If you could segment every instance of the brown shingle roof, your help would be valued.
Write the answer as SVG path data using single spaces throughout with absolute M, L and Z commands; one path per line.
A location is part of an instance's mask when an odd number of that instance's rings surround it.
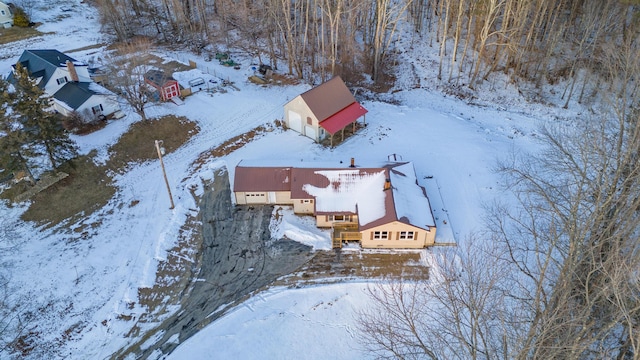
M 290 178 L 291 180 L 291 168 L 287 167 L 248 167 L 236 166 L 234 181 L 234 191 L 250 192 L 257 191 L 289 191 L 291 187 Z
M 356 100 L 340 77 L 336 76 L 330 80 L 300 95 L 318 120 L 320 122 L 335 114 L 355 102 Z

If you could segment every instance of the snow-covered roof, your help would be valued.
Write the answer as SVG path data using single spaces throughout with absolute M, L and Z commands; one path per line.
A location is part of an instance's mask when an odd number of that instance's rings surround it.
M 281 163 L 276 166 L 262 162 L 243 161 L 236 168 L 234 191 L 291 191 L 291 199 L 315 199 L 315 214 L 357 214 L 361 230 L 381 225 L 394 221 L 398 221 L 424 229 L 435 226 L 430 203 L 425 190 L 418 184 L 413 164 L 409 162 L 386 162 L 377 167 L 330 167 L 324 168 L 304 166 L 317 164 L 310 162 L 301 162 L 302 166 L 291 167 Z M 388 178 L 390 182 L 390 189 L 385 191 L 385 183 Z
M 347 212 L 357 214 L 360 224 L 364 225 L 383 217 L 385 213 L 385 198 L 384 185 L 386 177 L 384 168 L 375 170 L 351 168 L 347 169 L 338 169 L 318 170 L 313 173 L 329 180 L 326 186 L 316 186 L 309 183 L 302 185 L 302 190 L 316 198 L 316 213 L 336 213 Z
M 408 223 L 423 228 L 436 226 L 432 213 L 430 203 L 424 188 L 418 185 L 414 167 L 412 163 L 405 163 L 394 167 L 390 171 L 390 177 L 392 188 L 397 219 L 402 222 Z

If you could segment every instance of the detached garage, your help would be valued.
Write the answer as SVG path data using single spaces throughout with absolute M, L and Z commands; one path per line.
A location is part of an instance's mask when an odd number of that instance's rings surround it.
M 284 106 L 285 122 L 288 128 L 319 142 L 326 138 L 344 130 L 348 125 L 353 124 L 360 118 L 365 116 L 367 110 L 360 104 L 356 100 L 339 76 L 332 79 L 296 97 Z

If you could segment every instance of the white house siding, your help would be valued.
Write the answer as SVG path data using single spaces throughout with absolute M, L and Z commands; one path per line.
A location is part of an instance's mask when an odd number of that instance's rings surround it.
M 67 83 L 65 82 L 58 85 L 57 79 L 61 78 L 66 77 L 67 81 L 71 81 L 71 78 L 66 68 L 57 68 L 47 84 L 45 84 L 44 89 L 45 93 L 51 95 L 55 94 L 59 90 Z
M 53 109 L 64 116 L 68 116 L 74 111 L 69 106 L 62 102 L 54 99 L 53 102 Z
M 13 18 L 9 8 L 8 5 L 4 4 L 5 3 L 0 2 L 0 26 L 7 28 L 11 27 L 13 24 Z
M 58 79 L 66 77 L 68 83 L 72 80 L 66 66 L 64 66 L 56 69 L 53 75 L 45 86 L 44 89 L 45 93 L 52 95 L 62 88 L 66 83 L 66 82 L 58 84 Z M 76 72 L 78 74 L 79 82 L 93 82 L 89 75 L 87 66 L 75 66 Z
M 361 245 L 364 248 L 422 248 L 434 244 L 435 238 L 435 229 L 427 230 L 416 227 L 396 221 L 386 224 L 362 231 L 361 232 L 362 236 Z M 413 239 L 401 239 L 401 234 L 404 233 L 405 237 L 411 232 L 413 233 Z M 381 236 L 385 231 L 388 239 L 376 239 L 376 233 Z
M 118 103 L 115 100 L 115 98 L 107 95 L 93 95 L 83 104 L 79 107 L 76 111 L 82 114 L 87 111 L 89 114 L 93 114 L 91 109 L 95 106 L 102 105 L 102 115 L 107 116 L 119 110 L 120 110 Z

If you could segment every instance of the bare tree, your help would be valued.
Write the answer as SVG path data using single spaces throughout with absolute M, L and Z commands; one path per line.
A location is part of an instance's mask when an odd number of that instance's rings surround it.
M 400 280 L 394 279 L 372 286 L 368 290 L 373 306 L 361 311 L 358 316 L 359 329 L 365 334 L 362 341 L 366 348 L 382 358 L 423 359 L 510 359 L 508 339 L 504 336 L 507 322 L 503 309 L 509 304 L 505 296 L 504 270 L 503 263 L 492 261 L 499 251 L 491 242 L 473 235 L 467 239 L 464 246 L 456 249 L 438 249 L 433 252 L 435 263 L 431 264 L 429 280 L 421 281 Z
M 153 68 L 148 62 L 151 49 L 151 43 L 147 40 L 140 40 L 119 45 L 113 53 L 106 57 L 105 69 L 107 73 L 105 85 L 109 87 L 128 103 L 136 113 L 146 120 L 146 114 L 145 109 L 151 100 L 150 91 L 145 82 L 144 75 Z

